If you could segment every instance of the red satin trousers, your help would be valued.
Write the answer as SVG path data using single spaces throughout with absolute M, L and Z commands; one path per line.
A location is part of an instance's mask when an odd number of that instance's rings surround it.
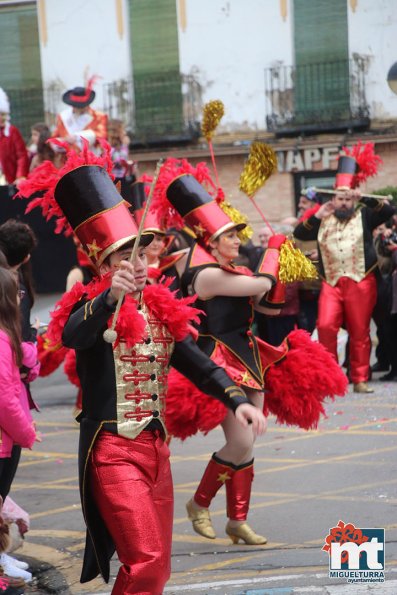
M 173 490 L 169 459 L 169 450 L 160 432 L 143 431 L 136 439 L 132 440 L 107 432 L 101 432 L 93 448 L 90 472 L 91 486 L 98 509 L 114 541 L 119 559 L 122 564 L 112 591 L 112 595 L 160 595 L 170 575 L 173 511 Z
M 349 337 L 349 352 L 350 376 L 353 383 L 357 383 L 368 380 L 371 348 L 370 333 L 370 322 L 377 296 L 376 280 L 374 274 L 370 273 L 361 282 L 356 282 L 347 277 L 340 278 L 334 287 L 323 281 L 319 301 L 319 308 L 317 325 L 319 341 L 331 352 L 338 362 L 337 347 L 337 335 L 340 328 L 345 324 Z

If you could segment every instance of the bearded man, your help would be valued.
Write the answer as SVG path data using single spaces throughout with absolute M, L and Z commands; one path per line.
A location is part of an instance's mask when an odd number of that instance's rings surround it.
M 319 301 L 319 309 L 317 325 L 319 340 L 337 359 L 337 334 L 342 325 L 347 329 L 349 335 L 350 377 L 354 385 L 354 392 L 369 393 L 374 391 L 367 384 L 371 349 L 370 330 L 370 322 L 377 295 L 377 287 L 375 274 L 378 264 L 371 233 L 377 226 L 386 221 L 394 214 L 394 208 L 385 201 L 361 196 L 360 191 L 348 189 L 346 172 L 339 174 L 344 186 L 339 184 L 337 174 L 335 195 L 318 209 L 316 213 L 298 225 L 293 232 L 298 240 L 317 240 L 319 254 L 320 274 L 323 280 Z M 353 176 L 356 165 L 353 158 L 345 156 L 340 158 L 340 165 L 349 165 Z M 341 160 L 351 160 L 344 164 Z

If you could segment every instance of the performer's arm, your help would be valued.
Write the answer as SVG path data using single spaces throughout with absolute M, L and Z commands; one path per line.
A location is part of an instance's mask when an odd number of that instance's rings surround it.
M 199 348 L 190 336 L 181 341 L 175 343 L 175 347 L 170 364 L 193 383 L 201 390 L 207 394 L 216 398 L 222 402 L 235 413 L 239 421 L 245 426 L 248 420 L 252 421 L 253 431 L 256 433 L 262 433 L 265 429 L 265 419 L 261 411 L 252 405 L 242 389 L 233 383 L 223 368 L 218 366 L 203 352 Z
M 63 330 L 62 341 L 63 345 L 70 348 L 79 349 L 86 349 L 90 347 L 94 344 L 98 337 L 107 327 L 108 320 L 115 310 L 116 302 L 108 299 L 109 290 L 107 290 L 91 300 L 84 302 L 78 302 L 71 314 Z
M 206 267 L 198 272 L 194 280 L 194 290 L 201 299 L 207 299 L 217 296 L 231 296 L 238 297 L 260 295 L 270 290 L 273 282 L 269 277 L 252 277 L 230 273 L 221 269 L 213 267 Z
M 264 314 L 276 315 L 280 313 L 281 309 L 285 302 L 285 286 L 279 280 L 279 262 L 280 250 L 287 238 L 282 234 L 275 234 L 269 238 L 268 246 L 257 266 L 255 273 L 259 277 L 263 276 L 269 278 L 272 282 L 271 290 L 260 295 L 255 296 L 254 303 L 254 309 Z
M 396 212 L 395 207 L 391 205 L 385 200 L 379 200 L 374 198 L 366 197 L 360 197 L 359 202 L 363 203 L 367 207 L 366 212 L 367 218 L 370 230 L 373 231 L 375 228 L 389 220 Z
M 321 219 L 317 216 L 318 210 L 317 213 L 313 215 L 306 220 L 298 224 L 295 228 L 293 234 L 297 239 L 306 241 L 311 240 L 316 240 L 321 222 Z

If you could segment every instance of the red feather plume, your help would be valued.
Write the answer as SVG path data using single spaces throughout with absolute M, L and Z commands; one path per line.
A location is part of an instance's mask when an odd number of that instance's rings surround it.
M 160 220 L 165 228 L 174 227 L 178 229 L 182 229 L 184 225 L 183 219 L 168 200 L 166 194 L 168 187 L 175 178 L 184 174 L 189 174 L 195 177 L 199 183 L 204 186 L 209 194 L 213 195 L 216 191 L 216 187 L 211 178 L 210 172 L 207 166 L 203 161 L 194 166 L 185 159 L 168 158 L 161 167 L 159 176 L 153 194 L 152 208 L 157 212 Z
M 289 349 L 284 359 L 269 368 L 266 374 L 265 415 L 271 413 L 275 415 L 277 423 L 298 426 L 305 429 L 317 428 L 321 415 L 325 415 L 323 401 L 328 397 L 333 400 L 336 396 L 344 396 L 348 386 L 348 379 L 333 357 L 323 345 L 311 339 L 308 332 L 301 330 L 295 330 L 290 333 L 287 340 Z
M 375 154 L 374 147 L 374 143 L 363 143 L 359 140 L 358 143 L 352 147 L 343 147 L 344 153 L 348 156 L 355 158 L 359 168 L 359 170 L 353 178 L 352 184 L 352 188 L 356 188 L 370 177 L 376 176 L 379 167 L 382 163 L 382 159 L 377 155 Z
M 40 207 L 44 216 L 47 221 L 53 217 L 57 219 L 55 232 L 71 236 L 72 230 L 64 214 L 58 205 L 54 197 L 55 188 L 60 179 L 69 172 L 83 165 L 97 165 L 104 168 L 112 179 L 114 179 L 112 172 L 113 165 L 110 154 L 111 148 L 106 141 L 99 139 L 103 152 L 100 157 L 89 151 L 89 144 L 87 140 L 82 138 L 83 145 L 82 150 L 78 152 L 67 143 L 54 138 L 47 141 L 64 148 L 67 154 L 67 159 L 62 168 L 57 169 L 51 161 L 45 161 L 31 172 L 26 180 L 20 183 L 19 190 L 15 197 L 28 199 L 36 193 L 40 193 L 41 196 L 31 199 L 25 211 L 26 213 L 30 212 L 33 208 Z

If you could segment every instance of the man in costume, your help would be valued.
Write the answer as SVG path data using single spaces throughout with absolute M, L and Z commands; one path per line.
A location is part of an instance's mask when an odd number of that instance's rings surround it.
M 95 92 L 92 87 L 96 77 L 92 77 L 88 82 L 87 87 L 76 87 L 67 91 L 63 95 L 62 100 L 69 107 L 58 114 L 55 128 L 53 136 L 69 143 L 70 145 L 81 149 L 82 145 L 82 138 L 88 141 L 90 149 L 95 149 L 98 145 L 99 139 L 107 139 L 107 125 L 108 119 L 107 115 L 90 107 L 95 98 Z
M 8 97 L 2 88 L 0 88 L 0 185 L 9 185 L 13 184 L 18 186 L 19 182 L 25 178 L 29 170 L 29 161 L 25 143 L 19 129 L 10 123 L 10 107 Z
M 116 549 L 122 565 L 112 592 L 117 595 L 133 594 L 160 595 L 170 574 L 173 498 L 168 448 L 165 442 L 164 405 L 169 364 L 187 376 L 203 390 L 221 400 L 244 426 L 251 420 L 254 433 L 263 433 L 266 422 L 261 412 L 250 404 L 244 393 L 224 372 L 199 350 L 190 336 L 190 325 L 197 319 L 198 311 L 191 306 L 192 298 L 177 301 L 166 285 L 146 285 L 147 267 L 144 248 L 152 241 L 153 233 L 143 233 L 136 260 L 131 264 L 128 259 L 137 234 L 137 226 L 103 166 L 75 162 L 70 171 L 55 183 L 53 193 L 58 205 L 100 273 L 100 277 L 88 285 L 76 284 L 59 302 L 48 331 L 51 341 L 58 341 L 61 335 L 65 345 L 76 350 L 77 370 L 83 391 L 83 407 L 81 416 L 79 464 L 82 505 L 87 528 L 87 537 L 81 581 L 87 582 L 101 573 L 105 580 L 109 580 L 109 561 Z M 102 335 L 110 324 L 121 292 L 125 294 L 115 328 L 118 338 L 113 344 L 106 342 Z
M 372 230 L 392 216 L 395 209 L 386 202 L 371 198 L 361 197 L 359 192 L 352 190 L 359 182 L 358 162 L 361 155 L 369 156 L 371 147 L 366 145 L 348 155 L 340 156 L 335 185 L 335 195 L 312 215 L 297 226 L 294 231 L 294 236 L 300 240 L 317 240 L 320 260 L 320 271 L 323 281 L 319 301 L 319 309 L 317 325 L 319 340 L 337 359 L 337 337 L 339 329 L 344 324 L 348 332 L 350 341 L 350 377 L 354 385 L 354 391 L 360 393 L 370 393 L 374 391 L 367 385 L 371 347 L 370 334 L 370 320 L 376 300 L 376 284 L 375 271 L 378 265 L 372 237 Z

